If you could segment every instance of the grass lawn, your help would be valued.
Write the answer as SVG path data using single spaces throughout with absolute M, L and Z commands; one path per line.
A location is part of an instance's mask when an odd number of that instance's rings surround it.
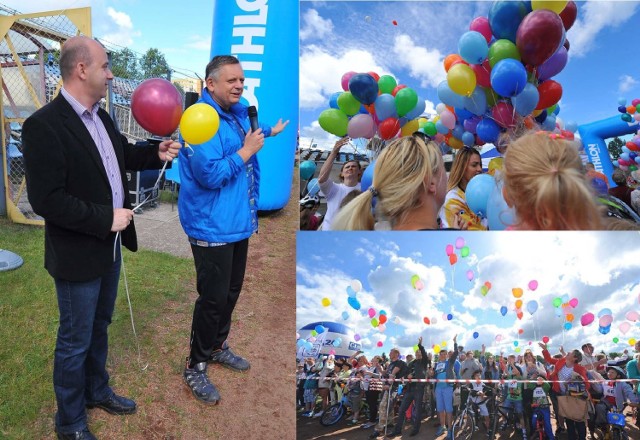
M 53 353 L 58 322 L 58 312 L 53 281 L 43 267 L 43 228 L 18 225 L 0 217 L 0 248 L 15 252 L 24 259 L 24 265 L 18 269 L 0 273 L 0 438 L 21 439 L 44 438 L 52 435 L 55 404 L 52 382 Z M 147 347 L 154 335 L 154 321 L 168 304 L 179 304 L 187 315 L 193 304 L 185 300 L 184 286 L 191 283 L 195 275 L 192 261 L 165 254 L 141 250 L 136 253 L 124 251 L 124 262 L 140 346 Z M 121 278 L 120 289 L 110 334 L 109 364 L 118 364 L 117 370 L 112 372 L 112 385 L 125 395 L 136 395 L 135 391 L 128 389 L 129 382 L 137 389 L 144 384 L 137 378 L 129 381 L 131 370 L 157 361 L 165 354 L 173 350 L 184 352 L 186 334 L 170 334 L 165 338 L 162 350 L 146 350 L 140 362 L 131 326 L 126 291 Z

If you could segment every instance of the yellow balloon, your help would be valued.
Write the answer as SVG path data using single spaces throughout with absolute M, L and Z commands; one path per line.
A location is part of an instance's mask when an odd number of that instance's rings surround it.
M 452 91 L 462 96 L 469 97 L 476 87 L 476 76 L 474 71 L 466 64 L 459 63 L 450 68 L 447 74 L 447 82 Z
M 440 346 L 436 344 L 433 348 L 434 352 L 434 353 L 438 354 L 441 350 L 441 347 Z
M 451 136 L 448 141 L 448 145 L 453 149 L 457 150 L 463 147 L 463 143 L 460 139 L 454 138 L 456 137 Z
M 515 350 L 516 353 L 520 353 L 521 351 L 521 347 L 516 347 Z
M 516 309 L 520 309 L 521 308 L 523 303 L 522 300 L 519 299 L 515 301 L 515 303 Z
M 495 176 L 496 171 L 502 171 L 504 166 L 504 161 L 502 157 L 496 157 L 492 159 L 491 159 L 488 165 L 488 174 Z
M 321 302 L 324 307 L 327 307 L 331 305 L 331 300 L 329 298 L 325 297 L 326 298 L 322 298 Z
M 629 341 L 629 345 L 633 346 L 634 344 L 635 346 L 636 340 L 634 338 L 630 338 Z
M 423 128 L 428 121 L 426 118 L 422 117 L 418 119 L 419 127 L 419 128 Z
M 440 343 L 441 347 L 444 347 L 442 348 L 446 347 L 447 343 L 448 342 L 444 341 Z
M 417 119 L 416 119 L 408 121 L 401 129 L 401 132 L 402 136 L 409 136 L 415 132 L 418 131 L 419 127 L 419 123 Z
M 563 0 L 532 0 L 531 5 L 533 10 L 543 9 L 547 9 L 559 14 L 563 11 L 566 6 L 568 2 L 567 0 L 561 1 Z
M 182 115 L 180 123 L 180 133 L 182 137 L 188 144 L 195 145 L 201 144 L 213 138 L 217 132 L 219 127 L 219 116 L 216 110 L 210 105 L 203 103 L 197 103 L 187 108 Z

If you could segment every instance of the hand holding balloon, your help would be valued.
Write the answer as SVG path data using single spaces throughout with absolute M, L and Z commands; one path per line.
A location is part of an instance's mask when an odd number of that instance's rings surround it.
M 169 139 L 168 140 L 164 140 L 159 144 L 158 153 L 159 158 L 164 161 L 171 161 L 176 158 L 178 154 L 181 147 L 182 147 L 180 143 Z

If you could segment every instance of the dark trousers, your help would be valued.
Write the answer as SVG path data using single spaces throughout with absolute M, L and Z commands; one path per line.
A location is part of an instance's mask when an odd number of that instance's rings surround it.
M 565 418 L 565 422 L 567 430 L 567 436 L 568 440 L 586 440 L 586 426 L 585 422 L 578 422 Z
M 422 416 L 422 409 L 425 385 L 425 384 L 415 383 L 411 385 L 411 389 L 403 392 L 404 395 L 398 413 L 398 420 L 395 426 L 395 433 L 401 433 L 405 420 L 405 414 L 412 402 L 414 402 L 413 425 L 413 432 L 419 432 Z
M 106 370 L 106 364 L 108 349 L 108 327 L 111 322 L 116 298 L 121 265 L 120 250 L 117 249 L 117 258 L 108 272 L 96 279 L 86 282 L 72 282 L 60 279 L 54 279 L 60 316 L 54 359 L 53 374 L 53 384 L 58 408 L 55 421 L 57 431 L 63 434 L 69 434 L 86 428 L 87 422 L 85 404 L 99 402 L 110 398 L 113 392 L 109 385 L 109 376 Z
M 197 289 L 199 296 L 195 303 L 191 335 L 190 366 L 208 360 L 214 350 L 221 349 L 229 334 L 232 314 L 242 288 L 245 272 L 248 249 L 248 238 L 241 241 L 220 246 L 210 247 L 191 246 L 197 277 Z
M 378 405 L 381 391 L 375 391 L 369 390 L 365 392 L 366 400 L 368 404 L 369 408 L 369 420 L 371 423 L 375 423 L 377 419 L 378 413 Z

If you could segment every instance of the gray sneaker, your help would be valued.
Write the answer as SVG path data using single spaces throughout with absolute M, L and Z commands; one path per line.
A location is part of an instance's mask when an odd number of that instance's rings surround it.
M 218 391 L 214 385 L 210 381 L 206 373 L 207 365 L 206 361 L 197 364 L 192 368 L 185 368 L 183 375 L 185 382 L 190 388 L 193 394 L 198 400 L 207 404 L 216 405 L 220 400 L 220 396 Z
M 214 351 L 208 361 L 210 363 L 218 363 L 226 367 L 236 371 L 246 371 L 251 367 L 248 361 L 242 357 L 237 355 L 231 351 L 226 342 L 225 342 L 222 349 Z

